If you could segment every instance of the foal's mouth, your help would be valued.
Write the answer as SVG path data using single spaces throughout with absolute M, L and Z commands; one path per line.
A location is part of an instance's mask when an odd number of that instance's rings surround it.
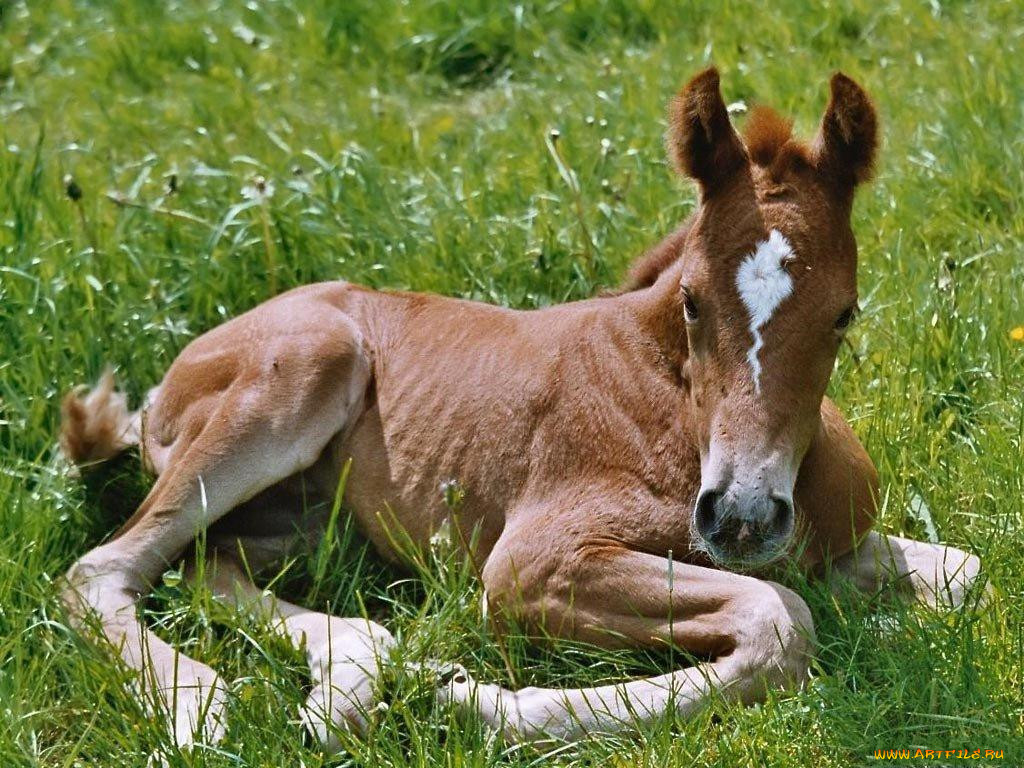
M 706 555 L 716 566 L 733 571 L 756 571 L 767 567 L 784 559 L 789 555 L 793 541 L 793 531 L 782 533 L 766 532 L 755 530 L 742 530 L 746 523 L 740 523 L 733 525 L 717 525 L 704 536 L 697 532 L 696 527 L 693 528 L 692 539 L 694 549 Z
M 718 566 L 728 570 L 741 572 L 761 570 L 782 560 L 789 554 L 789 543 L 786 539 L 764 542 L 757 550 L 739 553 L 733 552 L 710 543 L 700 537 L 696 537 L 695 548 L 705 554 Z

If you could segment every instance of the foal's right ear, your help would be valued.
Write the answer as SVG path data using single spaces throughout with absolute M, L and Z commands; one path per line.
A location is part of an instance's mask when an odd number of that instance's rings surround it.
M 672 101 L 669 108 L 669 129 L 666 139 L 669 156 L 678 170 L 699 182 L 704 195 L 712 194 L 719 188 L 742 166 L 747 163 L 747 155 L 742 143 L 732 126 L 720 90 L 719 72 L 712 66 L 693 77 Z

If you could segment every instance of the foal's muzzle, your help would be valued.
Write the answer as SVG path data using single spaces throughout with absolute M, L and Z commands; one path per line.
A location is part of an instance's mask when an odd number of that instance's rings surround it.
M 697 501 L 694 516 L 696 530 L 713 559 L 722 563 L 751 566 L 766 563 L 779 557 L 788 547 L 794 529 L 794 506 L 791 498 L 780 494 L 760 493 L 745 493 L 734 488 L 728 488 L 723 491 L 708 489 L 702 491 Z

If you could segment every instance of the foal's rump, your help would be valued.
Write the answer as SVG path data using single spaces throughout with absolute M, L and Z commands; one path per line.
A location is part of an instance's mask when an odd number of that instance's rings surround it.
M 344 308 L 350 288 L 346 282 L 310 285 L 284 293 L 198 336 L 180 352 L 157 387 L 151 389 L 138 410 L 129 410 L 126 395 L 115 388 L 113 375 L 108 369 L 91 391 L 82 386 L 69 392 L 62 403 L 61 452 L 74 464 L 86 467 L 112 458 L 133 446 L 139 446 L 143 466 L 161 477 L 181 460 L 197 439 L 212 439 L 213 454 L 225 457 L 236 454 L 243 467 L 253 464 L 253 442 L 278 446 L 269 456 L 289 478 L 317 465 L 330 434 L 312 439 L 283 439 L 297 421 L 346 424 L 359 417 L 370 374 L 370 355 L 362 331 Z M 280 526 L 275 514 L 286 508 L 289 512 L 303 505 L 272 503 L 274 524 Z M 297 497 L 292 483 L 282 483 L 277 496 Z

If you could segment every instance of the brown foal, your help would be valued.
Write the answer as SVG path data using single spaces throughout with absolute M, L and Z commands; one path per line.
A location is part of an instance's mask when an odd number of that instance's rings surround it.
M 824 395 L 842 337 L 856 311 L 856 247 L 850 223 L 854 189 L 870 175 L 877 145 L 875 108 L 858 84 L 837 73 L 819 132 L 810 145 L 790 138 L 790 124 L 766 109 L 753 112 L 742 140 L 732 128 L 713 68 L 692 79 L 672 102 L 667 143 L 673 163 L 700 186 L 700 209 L 633 269 L 629 289 L 619 294 L 528 312 L 429 295 L 374 291 L 343 282 L 310 285 L 283 294 L 201 336 L 186 347 L 138 412 L 129 413 L 108 377 L 88 396 L 69 395 L 64 404 L 63 450 L 78 463 L 103 459 L 135 442 L 158 479 L 144 502 L 113 539 L 85 554 L 69 572 L 66 600 L 79 627 L 92 614 L 125 663 L 136 671 L 145 699 L 167 716 L 177 745 L 221 737 L 228 688 L 212 669 L 175 651 L 138 622 L 135 604 L 157 576 L 206 528 L 211 562 L 203 569 L 215 594 L 266 616 L 308 656 L 314 686 L 301 716 L 323 743 L 336 748 L 338 727 L 364 728 L 392 637 L 374 621 L 336 617 L 291 605 L 254 586 L 241 562 L 257 570 L 316 537 L 324 516 L 308 512 L 310 492 L 329 502 L 346 462 L 352 462 L 344 506 L 383 555 L 397 559 L 380 510 L 424 546 L 447 517 L 439 486 L 454 479 L 466 494 L 458 523 L 474 536 L 488 602 L 495 614 L 536 631 L 610 647 L 675 645 L 709 660 L 659 677 L 584 689 L 507 689 L 475 682 L 461 669 L 444 677 L 439 696 L 480 715 L 509 739 L 572 738 L 582 733 L 620 730 L 673 710 L 686 716 L 716 696 L 753 703 L 770 687 L 801 684 L 815 640 L 809 608 L 792 590 L 756 576 L 768 564 L 789 557 L 809 572 L 841 573 L 865 590 L 896 579 L 931 604 L 960 605 L 981 571 L 976 557 L 952 548 L 870 533 L 879 489 L 873 464 L 838 410 Z

